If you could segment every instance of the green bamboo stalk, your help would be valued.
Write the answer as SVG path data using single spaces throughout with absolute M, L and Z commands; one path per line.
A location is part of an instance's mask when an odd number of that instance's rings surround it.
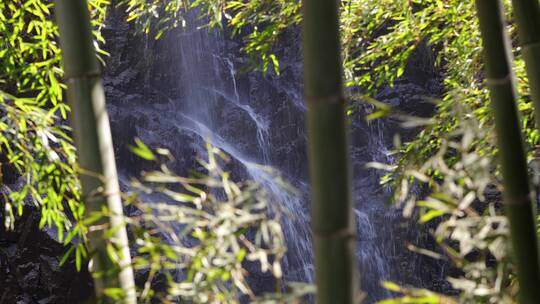
M 538 0 L 512 0 L 513 11 L 517 25 L 518 34 L 525 65 L 530 88 L 530 93 L 535 106 L 536 127 L 540 129 L 540 5 Z
M 65 75 L 68 87 L 67 96 L 71 105 L 72 115 L 71 119 L 77 151 L 79 164 L 83 171 L 80 176 L 87 214 L 109 210 L 109 220 L 103 219 L 100 224 L 109 224 L 112 230 L 112 240 L 118 249 L 120 257 L 116 265 L 107 253 L 105 230 L 99 229 L 88 233 L 89 247 L 92 256 L 90 264 L 94 279 L 97 298 L 110 302 L 105 293 L 107 289 L 121 289 L 124 293 L 123 303 L 136 304 L 136 297 L 133 273 L 117 175 L 109 122 L 105 105 L 105 97 L 101 80 L 101 74 L 94 47 L 88 8 L 86 0 L 55 0 L 55 14 L 59 26 Z
M 476 0 L 476 5 L 484 47 L 485 70 L 495 121 L 495 128 L 504 189 L 504 200 L 510 227 L 514 258 L 517 270 L 517 277 L 520 285 L 519 298 L 520 303 L 527 304 L 540 303 L 540 268 L 532 195 L 530 188 L 526 158 L 520 124 L 519 116 L 516 105 L 517 95 L 514 82 L 514 77 L 511 67 L 512 62 L 509 39 L 505 31 L 505 23 L 502 5 L 500 0 Z
M 308 109 L 307 114 L 308 137 L 312 199 L 312 225 L 314 241 L 317 294 L 317 302 L 321 304 L 332 303 L 353 303 L 356 289 L 353 247 L 353 225 L 348 154 L 348 146 L 345 110 L 346 106 L 342 90 L 342 77 L 340 49 L 340 40 L 338 26 L 338 1 L 328 0 L 305 0 L 303 10 L 304 89 Z

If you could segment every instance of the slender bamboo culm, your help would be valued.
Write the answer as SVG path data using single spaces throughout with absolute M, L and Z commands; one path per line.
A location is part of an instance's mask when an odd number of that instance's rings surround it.
M 110 240 L 119 250 L 119 259 L 118 264 L 113 263 L 106 250 L 105 231 L 101 229 L 88 233 L 89 246 L 91 257 L 90 270 L 94 278 L 96 297 L 107 303 L 114 302 L 106 296 L 107 289 L 122 289 L 124 296 L 122 303 L 136 304 L 135 286 L 119 188 L 109 122 L 105 105 L 105 98 L 101 78 L 100 68 L 93 43 L 87 0 L 55 0 L 55 13 L 59 27 L 65 75 L 67 83 L 67 98 L 71 105 L 71 119 L 81 172 L 80 176 L 85 204 L 86 215 L 107 210 L 109 213 L 108 220 L 103 218 L 101 224 L 108 224 L 114 231 Z
M 476 5 L 483 42 L 485 70 L 495 122 L 495 128 L 504 189 L 504 199 L 506 211 L 509 222 L 514 257 L 520 289 L 519 294 L 519 303 L 524 304 L 540 303 L 540 271 L 535 221 L 527 167 L 526 156 L 520 125 L 519 115 L 516 107 L 517 96 L 511 64 L 512 60 L 508 35 L 505 31 L 505 23 L 501 0 L 476 0 Z
M 529 82 L 530 92 L 535 108 L 536 127 L 540 130 L 540 4 L 538 0 L 512 0 L 513 12 L 518 32 L 519 40 Z
M 319 304 L 331 304 L 353 303 L 356 292 L 356 273 L 353 250 L 353 224 L 351 200 L 345 103 L 342 88 L 342 76 L 340 52 L 340 40 L 338 26 L 338 1 L 320 0 L 305 0 L 304 4 L 303 19 L 304 86 L 307 105 L 308 143 L 312 198 L 312 224 L 314 243 L 317 293 L 316 297 Z

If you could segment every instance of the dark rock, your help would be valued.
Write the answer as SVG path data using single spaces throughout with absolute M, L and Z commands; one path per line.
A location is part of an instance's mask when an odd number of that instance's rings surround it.
M 90 297 L 93 293 L 91 278 L 85 268 L 79 273 L 75 268 L 74 258 L 69 258 L 65 265 L 60 266 L 59 262 L 67 250 L 65 246 L 49 235 L 45 229 L 39 229 L 40 211 L 31 205 L 26 205 L 22 216 L 16 219 L 14 231 L 6 231 L 0 228 L 0 303 L 41 303 L 45 304 L 78 303 Z M 4 208 L 1 202 L 0 207 Z
M 223 38 L 222 34 L 207 36 L 194 30 L 196 24 L 173 30 L 156 41 L 134 34 L 133 28 L 123 22 L 124 14 L 114 8 L 109 16 L 106 35 L 110 56 L 104 72 L 106 91 L 118 164 L 125 180 L 155 166 L 132 155 L 127 146 L 137 136 L 152 148 L 167 147 L 176 159 L 168 164 L 179 175 L 188 175 L 191 168 L 197 168 L 197 158 L 204 158 L 205 154 L 203 141 L 210 137 L 216 145 L 232 155 L 232 161 L 224 167 L 236 177 L 244 178 L 248 177 L 245 164 L 252 161 L 272 165 L 297 187 L 303 190 L 306 197 L 308 176 L 306 148 L 305 111 L 302 94 L 302 71 L 300 43 L 300 31 L 296 28 L 288 30 L 279 41 L 275 51 L 280 59 L 281 76 L 277 76 L 270 70 L 266 76 L 261 73 L 242 73 L 241 69 L 248 60 L 247 56 L 239 51 L 240 39 Z M 367 123 L 363 116 L 370 110 L 366 108 L 351 120 L 351 159 L 354 177 L 354 205 L 366 220 L 359 226 L 358 255 L 361 273 L 369 273 L 369 278 L 363 279 L 364 289 L 370 291 L 369 302 L 387 295 L 379 287 L 379 280 L 393 280 L 400 283 L 441 290 L 448 288 L 444 279 L 445 265 L 411 253 L 407 248 L 408 243 L 435 249 L 428 233 L 411 220 L 402 220 L 399 210 L 384 207 L 389 191 L 378 184 L 382 172 L 366 169 L 365 164 L 370 161 L 393 162 L 389 153 L 394 135 L 399 133 L 408 140 L 417 133 L 417 129 L 404 130 L 396 119 L 388 118 Z M 429 99 L 441 94 L 440 75 L 434 64 L 434 55 L 427 45 L 420 43 L 407 64 L 403 77 L 397 80 L 394 86 L 385 88 L 376 98 L 411 116 L 430 117 L 435 108 Z M 295 246 L 291 246 L 287 258 L 289 278 L 302 279 L 313 269 L 303 269 L 312 256 L 302 256 Z M 271 289 L 274 282 L 265 274 L 258 272 L 255 265 L 248 265 L 251 275 L 249 279 L 251 286 L 259 292 Z M 309 221 L 294 223 L 307 234 L 286 235 L 291 245 L 304 238 L 309 243 Z M 308 200 L 302 198 L 297 213 L 309 214 Z M 145 273 L 137 273 L 138 282 L 145 278 Z

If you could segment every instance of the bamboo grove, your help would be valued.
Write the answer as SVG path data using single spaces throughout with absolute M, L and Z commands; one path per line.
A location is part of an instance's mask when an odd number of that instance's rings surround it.
M 494 116 L 504 190 L 504 200 L 510 227 L 513 249 L 520 289 L 520 303 L 532 304 L 540 302 L 540 267 L 533 201 L 528 174 L 527 162 L 525 154 L 517 109 L 517 100 L 514 76 L 512 69 L 512 58 L 509 47 L 510 45 L 501 1 L 476 0 L 476 5 L 484 47 L 484 61 L 487 85 L 490 91 L 492 105 Z M 535 23 L 540 22 L 534 15 L 538 15 L 538 3 L 529 7 L 532 18 L 526 15 L 526 1 L 515 0 L 514 5 L 517 9 L 518 27 L 524 48 L 525 58 L 528 73 L 531 78 L 532 99 L 538 99 L 536 71 L 540 66 L 532 53 L 534 48 L 529 45 L 534 39 Z
M 354 262 L 352 205 L 351 198 L 347 131 L 345 109 L 345 100 L 343 96 L 341 62 L 338 25 L 338 6 L 335 1 L 317 0 L 304 1 L 303 39 L 304 59 L 304 84 L 306 101 L 308 108 L 307 115 L 309 151 L 312 193 L 312 220 L 315 256 L 317 291 L 317 302 L 322 304 L 339 303 L 353 303 L 356 295 L 355 289 L 358 284 L 354 282 L 355 270 Z
M 349 149 L 347 87 L 360 87 L 367 92 L 372 92 L 403 74 L 407 58 L 426 38 L 397 32 L 395 41 L 407 40 L 404 47 L 391 44 L 387 50 L 383 40 L 365 47 L 355 35 L 375 30 L 370 23 L 350 17 L 356 12 L 366 13 L 357 1 L 304 0 L 300 1 L 276 1 L 266 6 L 257 2 L 250 7 L 247 15 L 237 0 L 226 5 L 218 1 L 194 1 L 194 7 L 202 11 L 210 26 L 219 27 L 228 22 L 236 34 L 253 25 L 264 24 L 261 35 L 269 38 L 262 42 L 256 32 L 244 37 L 244 51 L 257 57 L 265 74 L 273 64 L 275 75 L 280 73 L 279 63 L 271 48 L 288 27 L 302 26 L 303 83 L 308 135 L 307 143 L 311 189 L 311 219 L 315 265 L 316 302 L 322 304 L 352 304 L 361 301 L 360 283 L 362 277 L 370 274 L 358 273 L 354 255 L 355 234 Z M 91 224 L 106 228 L 87 232 L 96 297 L 106 302 L 136 304 L 141 293 L 137 292 L 126 226 L 128 221 L 124 216 L 101 75 L 101 70 L 94 43 L 87 0 L 55 0 L 54 12 L 59 30 L 67 97 L 69 102 L 82 191 L 81 195 L 85 208 L 85 218 L 98 219 Z M 522 304 L 540 304 L 540 256 L 538 242 L 536 201 L 523 133 L 513 55 L 503 0 L 474 0 L 478 24 L 482 42 L 482 65 L 495 128 L 496 148 L 503 188 L 504 214 L 509 221 L 512 253 L 519 289 L 518 302 Z M 518 35 L 519 53 L 523 58 L 536 120 L 536 128 L 540 131 L 540 6 L 537 0 L 511 0 L 511 7 Z M 160 14 L 148 9 L 149 1 L 125 0 L 120 3 L 127 6 L 128 20 L 141 18 L 144 31 L 150 32 L 153 19 Z M 437 14 L 445 14 L 443 9 L 435 12 L 431 26 L 419 26 L 418 36 L 430 36 L 430 43 L 439 44 L 450 26 L 438 19 Z M 158 22 L 157 39 L 176 24 L 174 18 L 167 17 L 162 23 Z M 414 17 L 420 1 L 405 1 L 409 6 L 406 16 L 400 15 L 392 22 Z M 56 101 L 62 97 L 60 85 L 53 85 L 61 75 L 53 73 L 48 77 L 55 92 L 49 98 Z M 376 65 L 385 59 L 374 52 L 382 49 L 397 72 L 388 76 L 389 65 Z M 163 12 L 175 15 L 185 3 L 172 0 Z M 383 1 L 389 10 L 397 10 L 398 1 Z M 238 14 L 231 14 L 226 21 L 221 14 L 223 7 Z M 388 283 L 392 292 L 405 290 Z M 373 17 L 383 19 L 384 7 Z M 372 67 L 377 75 L 372 77 L 366 67 Z M 451 60 L 463 55 L 447 53 Z M 445 297 L 439 297 L 437 303 L 447 303 Z M 404 301 L 408 299 L 413 292 L 406 291 Z M 432 1 L 443 7 L 444 1 Z M 350 28 L 350 24 L 365 28 Z M 268 6 L 271 13 L 263 14 Z M 446 73 L 460 73 L 450 69 Z
M 56 5 L 56 16 L 59 27 L 65 76 L 67 83 L 67 95 L 72 111 L 72 121 L 81 172 L 80 176 L 87 217 L 91 217 L 101 213 L 101 218 L 97 224 L 106 225 L 109 229 L 97 229 L 87 234 L 90 245 L 91 261 L 97 299 L 107 299 L 107 290 L 121 290 L 123 301 L 127 304 L 136 304 L 135 286 L 128 241 L 120 194 L 109 121 L 105 104 L 104 90 L 101 81 L 100 68 L 94 47 L 86 0 L 57 0 Z M 114 264 L 108 248 L 111 244 L 118 249 L 119 260 Z M 107 231 L 114 231 L 111 237 L 107 237 Z

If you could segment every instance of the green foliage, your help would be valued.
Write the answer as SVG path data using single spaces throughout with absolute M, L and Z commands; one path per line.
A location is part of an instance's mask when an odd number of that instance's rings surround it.
M 41 227 L 55 224 L 58 228 L 59 238 L 63 239 L 63 233 L 71 228 L 72 223 L 65 214 L 69 212 L 77 220 L 81 220 L 83 208 L 79 203 L 79 185 L 74 172 L 76 167 L 73 147 L 69 135 L 69 129 L 57 123 L 62 120 L 55 115 L 55 110 L 45 110 L 37 104 L 35 99 L 18 99 L 0 92 L 0 105 L 2 116 L 0 120 L 0 150 L 6 157 L 10 165 L 15 166 L 25 183 L 19 191 L 12 192 L 6 202 L 6 209 L 12 210 L 11 215 L 4 218 L 5 224 L 8 228 L 13 228 L 14 214 L 21 215 L 25 204 L 29 202 L 28 197 L 33 198 L 29 201 L 42 209 Z
M 422 166 L 411 165 L 401 169 L 400 187 L 396 188 L 395 201 L 404 202 L 404 215 L 411 216 L 416 208 L 419 212 L 419 221 L 434 226 L 433 235 L 443 253 L 438 253 L 419 248 L 410 249 L 438 259 L 445 259 L 462 272 L 461 276 L 447 279 L 454 288 L 461 291 L 458 303 L 513 303 L 517 291 L 516 284 L 511 278 L 513 266 L 509 257 L 509 232 L 507 220 L 500 207 L 500 182 L 493 173 L 496 168 L 491 154 L 482 153 L 482 145 L 494 141 L 489 130 L 472 115 L 466 115 L 471 110 L 456 103 L 451 111 L 462 118 L 459 125 L 452 131 L 439 138 L 439 148 L 425 162 Z M 416 198 L 417 189 L 423 186 L 429 188 L 429 195 L 423 199 Z
M 35 96 L 38 102 L 56 105 L 62 94 L 61 87 L 59 83 L 62 73 L 59 68 L 60 62 L 60 49 L 54 41 L 57 36 L 57 29 L 51 17 L 52 2 L 44 1 L 3 1 L 0 5 L 0 33 L 0 43 L 3 47 L 0 55 L 3 59 L 0 65 L 0 82 L 7 87 L 7 91 L 14 94 Z
M 405 216 L 412 216 L 416 209 L 419 213 L 419 221 L 434 227 L 433 234 L 443 254 L 416 248 L 411 249 L 435 258 L 446 259 L 463 273 L 460 277 L 448 278 L 453 287 L 461 292 L 457 300 L 461 303 L 514 303 L 518 287 L 512 276 L 513 266 L 509 258 L 508 237 L 508 225 L 500 207 L 500 184 L 495 159 L 497 152 L 492 132 L 493 124 L 481 67 L 481 41 L 472 1 L 423 1 L 419 2 L 409 1 L 413 6 L 389 5 L 373 9 L 384 16 L 378 26 L 372 25 L 373 29 L 384 28 L 379 35 L 367 42 L 357 61 L 351 65 L 352 71 L 350 85 L 358 84 L 374 94 L 380 85 L 389 84 L 400 75 L 408 56 L 402 58 L 397 54 L 407 50 L 415 43 L 427 42 L 437 56 L 436 65 L 443 73 L 444 93 L 433 117 L 423 125 L 422 129 L 414 139 L 396 148 L 397 165 L 381 166 L 391 171 L 381 180 L 395 189 L 394 201 L 403 204 Z M 535 145 L 538 141 L 538 134 L 533 124 L 532 110 L 523 63 L 517 48 L 513 48 L 516 56 L 515 69 L 520 96 L 519 105 L 527 143 Z M 388 303 L 424 303 L 416 297 L 405 294 L 402 298 L 392 300 Z M 429 195 L 421 200 L 417 196 L 420 188 Z M 375 71 L 375 75 L 354 68 L 367 64 L 366 71 Z M 387 114 L 393 111 L 379 106 L 377 113 Z M 507 30 L 514 36 L 515 29 L 511 22 Z M 398 116 L 405 125 L 411 122 Z M 512 12 L 506 2 L 506 12 Z M 366 22 L 371 24 L 371 18 L 365 17 Z M 535 150 L 529 149 L 531 157 Z M 385 45 L 393 46 L 385 50 Z
M 154 301 L 168 303 L 178 300 L 196 303 L 239 303 L 242 298 L 249 299 L 250 303 L 301 303 L 303 297 L 314 292 L 313 286 L 305 283 L 293 282 L 282 283 L 282 259 L 287 250 L 280 220 L 283 213 L 272 203 L 275 198 L 259 185 L 251 181 L 239 183 L 232 181 L 228 172 L 221 170 L 221 165 L 229 159 L 220 151 L 208 144 L 208 161 L 199 161 L 203 170 L 190 177 L 176 176 L 162 160 L 171 159 L 171 154 L 165 149 L 152 150 L 141 141 L 137 139 L 135 151 L 143 158 L 161 164 L 158 171 L 143 172 L 140 180 L 132 180 L 133 192 L 124 194 L 124 202 L 137 210 L 136 215 L 126 219 L 136 253 L 132 260 L 134 269 L 146 280 L 138 292 L 138 303 L 150 303 Z M 107 248 L 107 255 L 115 266 L 102 273 L 93 272 L 93 276 L 107 276 L 120 270 L 119 251 L 112 236 L 117 227 L 110 227 L 105 219 L 111 215 L 105 208 L 77 221 L 65 239 L 66 246 L 76 235 L 83 237 L 90 230 L 95 231 L 104 230 L 102 240 Z M 274 291 L 256 296 L 247 280 L 253 270 L 271 274 L 276 283 Z M 78 268 L 89 258 L 83 244 L 73 244 L 61 261 L 62 264 L 73 254 Z M 115 301 L 123 299 L 124 291 L 118 288 L 108 288 L 104 295 Z
M 138 30 L 146 34 L 154 34 L 156 39 L 160 38 L 167 30 L 177 27 L 181 25 L 184 26 L 186 22 L 183 16 L 184 12 L 188 9 L 190 5 L 188 0 L 177 0 L 167 1 L 155 0 L 151 1 L 137 0 L 121 0 L 119 5 L 125 5 L 127 14 L 128 14 L 127 21 L 129 22 L 133 21 L 137 26 Z
M 405 216 L 411 216 L 418 210 L 420 223 L 429 223 L 442 254 L 419 248 L 410 249 L 435 258 L 446 259 L 464 274 L 459 277 L 447 279 L 461 293 L 457 300 L 461 303 L 514 303 L 517 287 L 511 275 L 513 266 L 509 258 L 508 227 L 500 206 L 500 185 L 495 159 L 497 152 L 492 132 L 493 125 L 482 71 L 481 42 L 473 1 L 356 1 L 346 2 L 342 17 L 345 21 L 344 34 L 345 71 L 349 86 L 358 86 L 373 97 L 381 86 L 390 85 L 401 76 L 412 52 L 422 44 L 426 44 L 436 56 L 434 64 L 442 73 L 444 89 L 442 100 L 438 102 L 434 116 L 429 119 L 414 119 L 392 111 L 388 106 L 371 102 L 378 110 L 367 118 L 378 118 L 389 114 L 402 122 L 404 126 L 423 127 L 417 136 L 403 145 L 397 145 L 395 150 L 396 164 L 376 166 L 390 170 L 381 182 L 395 188 L 394 201 L 403 205 Z M 519 49 L 514 47 L 516 58 L 515 69 L 520 97 L 519 105 L 527 143 L 534 145 L 538 144 L 538 133 L 534 126 L 527 79 Z M 418 294 L 414 296 L 400 290 L 404 296 L 387 303 L 425 303 Z M 507 31 L 514 37 L 515 28 L 511 21 Z M 506 9 L 511 20 L 511 9 L 506 1 Z M 421 199 L 416 195 L 427 193 L 427 198 Z M 534 150 L 529 148 L 529 154 L 533 156 Z M 439 299 L 435 303 L 445 302 Z
M 15 96 L 35 99 L 38 105 L 46 105 L 53 106 L 59 111 L 65 120 L 68 106 L 60 102 L 62 98 L 62 91 L 65 87 L 62 83 L 63 72 L 61 66 L 60 48 L 58 44 L 58 30 L 53 17 L 53 2 L 48 0 L 8 0 L 0 2 L 0 44 L 2 48 L 0 52 L 1 61 L 0 66 L 0 88 L 7 93 Z M 95 28 L 94 35 L 99 53 L 105 54 L 98 45 L 105 42 L 99 31 L 103 24 L 108 0 L 89 0 L 92 23 Z
M 392 299 L 388 299 L 377 302 L 377 304 L 455 304 L 456 302 L 452 299 L 442 295 L 434 293 L 428 290 L 422 289 L 408 288 L 404 288 L 392 282 L 384 282 L 383 287 L 390 291 L 404 295 L 398 298 Z
M 134 181 L 135 188 L 146 196 L 160 194 L 163 201 L 143 200 L 133 193 L 129 200 L 143 212 L 140 216 L 129 219 L 135 233 L 135 241 L 139 255 L 134 258 L 134 267 L 140 271 L 147 271 L 146 282 L 140 294 L 141 303 L 156 298 L 171 300 L 175 298 L 196 303 L 237 303 L 241 297 L 249 298 L 250 302 L 281 303 L 285 300 L 289 303 L 297 302 L 305 294 L 313 291 L 307 285 L 295 283 L 289 286 L 290 290 L 284 293 L 281 288 L 282 271 L 281 260 L 286 251 L 285 242 L 280 222 L 281 212 L 270 205 L 273 198 L 259 185 L 250 181 L 239 183 L 232 181 L 228 173 L 221 170 L 220 163 L 227 159 L 218 149 L 208 146 L 208 161 L 200 161 L 205 172 L 186 178 L 174 175 L 163 163 L 158 171 L 144 173 L 141 181 Z M 257 297 L 248 284 L 246 263 L 256 264 L 262 272 L 270 272 L 277 282 L 275 293 Z M 166 277 L 167 291 L 161 294 L 153 290 L 153 281 L 157 276 Z M 155 155 L 168 155 L 165 150 L 159 150 Z M 141 149 L 151 151 L 144 144 L 138 143 Z
M 244 41 L 243 51 L 251 56 L 252 60 L 259 58 L 253 62 L 255 68 L 262 65 L 262 70 L 266 73 L 270 64 L 272 64 L 276 74 L 279 74 L 279 64 L 276 56 L 273 51 L 273 47 L 276 45 L 281 34 L 286 30 L 299 24 L 301 20 L 300 16 L 301 2 L 296 0 L 263 1 L 257 0 L 249 1 L 228 1 L 224 13 L 227 18 L 227 26 L 232 29 L 233 34 L 242 34 Z
M 345 22 L 344 31 L 345 35 L 344 47 L 346 72 L 349 86 L 359 86 L 373 96 L 381 85 L 392 84 L 394 80 L 401 76 L 410 54 L 420 44 L 427 44 L 436 56 L 434 68 L 440 69 L 443 73 L 444 92 L 431 124 L 426 125 L 415 139 L 399 148 L 399 168 L 405 168 L 408 164 L 420 166 L 440 147 L 440 137 L 458 127 L 462 116 L 454 112 L 454 103 L 465 104 L 470 111 L 464 115 L 473 115 L 481 122 L 491 127 L 491 117 L 488 100 L 488 92 L 484 85 L 481 68 L 481 46 L 480 35 L 474 9 L 474 1 L 390 1 L 382 3 L 378 1 L 358 1 L 358 6 L 354 0 L 341 15 Z M 528 94 L 529 90 L 523 62 L 519 52 L 515 49 L 515 70 L 520 98 L 519 109 L 523 117 L 523 127 L 527 141 L 531 145 L 537 144 L 539 137 L 538 132 L 534 127 L 532 105 Z M 478 152 L 492 154 L 496 152 L 492 143 L 486 142 L 478 147 Z M 512 22 L 508 29 L 513 36 L 515 29 Z M 506 11 L 511 12 L 510 6 L 506 3 Z
M 152 1 L 140 0 L 122 0 L 122 4 L 127 6 L 128 16 L 127 21 L 135 21 L 139 29 L 145 33 L 154 33 L 156 39 L 160 38 L 167 30 L 180 26 L 186 26 L 186 20 L 184 16 L 193 9 L 205 23 L 205 27 L 222 29 L 226 27 L 232 36 L 241 36 L 244 42 L 242 49 L 251 59 L 249 69 L 261 69 L 265 74 L 272 65 L 275 73 L 279 75 L 279 64 L 278 59 L 273 49 L 281 34 L 290 28 L 299 24 L 301 20 L 300 14 L 301 2 L 296 0 L 280 0 L 276 1 L 260 0 L 196 0 L 192 1 L 184 0 L 161 1 L 157 0 Z
M 372 1 L 351 1 L 343 5 L 342 17 L 343 21 L 345 65 L 349 85 L 357 85 L 372 93 L 382 85 L 392 84 L 395 79 L 402 76 L 409 57 L 420 44 L 426 44 L 437 49 L 437 62 L 444 65 L 444 70 L 451 81 L 450 86 L 468 86 L 474 82 L 480 58 L 479 51 L 474 45 L 480 43 L 478 30 L 476 28 L 476 21 L 473 1 Z
M 138 156 L 146 160 L 156 160 L 156 156 L 152 152 L 139 138 L 135 138 L 135 146 L 131 146 L 129 147 L 132 152 Z
M 70 129 L 66 123 L 69 106 L 61 101 L 65 86 L 62 82 L 61 54 L 58 44 L 58 30 L 53 18 L 53 2 L 46 0 L 9 0 L 0 2 L 0 58 L 0 111 L 2 115 L 0 122 L 0 151 L 7 157 L 9 165 L 15 166 L 21 176 L 23 183 L 22 189 L 13 189 L 5 205 L 7 215 L 3 220 L 8 229 L 13 227 L 15 217 L 21 214 L 25 203 L 30 202 L 41 209 L 40 227 L 56 225 L 59 239 L 64 239 L 64 233 L 71 230 L 66 243 L 74 237 L 83 240 L 85 231 L 81 229 L 72 229 L 80 224 L 85 209 L 80 200 L 80 187 L 76 172 L 77 168 L 75 150 L 72 144 Z M 104 21 L 108 0 L 91 0 L 89 3 L 94 29 L 95 44 L 100 54 L 106 54 L 99 47 L 104 41 L 100 31 Z M 79 269 L 86 252 L 82 243 L 74 247 Z
M 492 133 L 492 123 L 487 94 L 481 72 L 481 43 L 474 15 L 473 1 L 447 3 L 449 14 L 439 14 L 440 22 L 422 25 L 421 38 L 430 42 L 438 54 L 437 62 L 444 73 L 445 92 L 442 99 L 437 105 L 436 113 L 413 140 L 396 148 L 397 165 L 389 167 L 390 173 L 383 178 L 382 182 L 391 184 L 395 190 L 394 201 L 404 204 L 404 215 L 411 216 L 415 208 L 420 211 L 419 221 L 435 226 L 434 235 L 444 255 L 417 249 L 421 253 L 435 257 L 449 259 L 452 264 L 464 273 L 461 277 L 448 279 L 454 288 L 461 291 L 459 303 L 514 303 L 517 287 L 511 276 L 513 266 L 509 258 L 507 224 L 500 207 L 500 184 L 494 158 L 497 153 Z M 537 144 L 538 134 L 533 124 L 532 107 L 528 94 L 528 85 L 520 53 L 516 52 L 515 72 L 518 80 L 518 91 L 523 98 L 518 103 L 528 144 Z M 404 45 L 398 40 L 401 35 L 411 35 L 409 17 L 404 21 L 397 21 L 389 34 L 384 34 L 377 39 L 394 45 Z M 424 3 L 415 9 L 413 15 L 421 14 L 429 18 L 420 20 L 436 20 L 438 6 L 442 5 L 440 1 Z M 383 52 L 378 52 L 381 47 L 374 43 L 373 50 L 380 57 L 374 57 L 375 63 L 383 61 L 388 71 L 396 71 L 397 77 L 400 66 Z M 415 196 L 419 188 L 428 189 L 428 198 L 421 200 Z M 390 84 L 393 79 L 384 75 L 385 67 L 378 73 Z M 511 23 L 508 30 L 514 34 L 515 28 Z M 360 75 L 360 86 L 363 81 Z

